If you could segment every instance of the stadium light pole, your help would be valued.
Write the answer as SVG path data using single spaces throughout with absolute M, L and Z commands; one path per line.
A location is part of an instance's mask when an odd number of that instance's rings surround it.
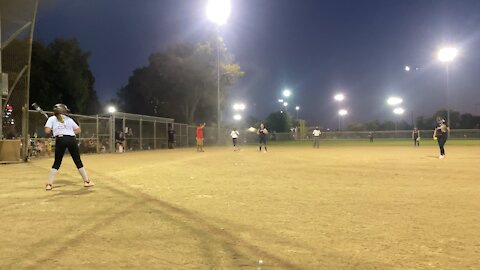
M 115 152 L 115 117 L 116 107 L 115 107 L 111 105 L 107 107 L 107 111 L 111 114 L 111 118 L 112 124 L 111 122 L 110 143 L 110 152 L 113 153 Z
M 402 115 L 404 113 L 404 109 L 400 107 L 398 107 L 394 109 L 393 112 L 396 115 Z M 395 119 L 395 135 L 397 132 L 397 119 Z
M 209 0 L 207 4 L 206 12 L 209 20 L 217 25 L 216 32 L 217 61 L 217 143 L 221 142 L 220 141 L 221 130 L 220 132 L 221 125 L 221 119 L 220 96 L 220 52 L 219 43 L 219 27 L 225 24 L 230 16 L 231 6 L 231 0 Z
M 344 94 L 339 93 L 334 96 L 334 100 L 338 102 L 338 108 L 340 112 L 340 105 L 342 104 L 340 104 L 345 98 Z M 341 120 L 341 116 L 339 113 L 338 124 L 338 129 L 340 132 Z
M 338 111 L 339 119 L 341 119 L 347 115 L 348 113 L 349 112 L 345 109 L 341 109 Z M 339 125 L 339 132 L 341 128 L 341 125 Z M 340 124 L 340 121 L 339 122 Z
M 450 108 L 449 91 L 450 93 L 449 84 L 449 64 L 454 60 L 458 53 L 457 49 L 453 47 L 446 47 L 439 50 L 438 53 L 437 57 L 440 62 L 445 63 L 446 67 L 446 81 L 447 103 L 447 117 L 448 133 L 450 133 Z

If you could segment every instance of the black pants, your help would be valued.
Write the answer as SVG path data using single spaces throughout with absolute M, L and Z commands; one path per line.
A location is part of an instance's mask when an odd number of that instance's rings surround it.
M 441 135 L 443 136 L 439 136 L 438 135 L 437 140 L 440 150 L 440 155 L 445 155 L 445 153 L 444 146 L 447 140 L 447 135 Z
M 79 149 L 76 141 L 76 137 L 72 136 L 64 136 L 62 137 L 57 137 L 56 139 L 55 150 L 55 159 L 54 163 L 52 167 L 53 168 L 58 170 L 59 169 L 63 159 L 64 153 L 65 155 L 65 150 L 68 149 L 71 156 L 77 168 L 79 169 L 83 167 L 83 164 L 80 158 Z
M 419 146 L 418 136 L 414 136 L 413 141 L 414 139 L 414 146 Z

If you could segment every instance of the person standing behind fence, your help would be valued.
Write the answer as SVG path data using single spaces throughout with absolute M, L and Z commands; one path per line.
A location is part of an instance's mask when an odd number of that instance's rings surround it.
M 197 148 L 197 152 L 204 152 L 203 148 L 204 144 L 203 129 L 204 128 L 206 124 L 204 123 L 202 124 L 198 124 L 196 131 L 196 136 Z
M 448 138 L 448 128 L 446 124 L 445 125 L 445 120 L 441 117 L 439 116 L 436 118 L 437 122 L 437 127 L 435 128 L 433 136 L 434 140 L 437 140 L 440 150 L 440 154 L 439 159 L 441 159 L 445 158 L 445 151 L 444 146 Z
M 414 128 L 413 132 L 412 130 L 412 138 L 414 141 L 414 147 L 420 146 L 420 132 L 417 128 Z
M 45 188 L 48 191 L 53 189 L 53 182 L 62 162 L 63 157 L 67 148 L 84 182 L 84 187 L 89 187 L 94 186 L 94 183 L 89 180 L 86 171 L 80 158 L 79 150 L 76 138 L 76 134 L 79 134 L 81 130 L 77 123 L 71 118 L 67 116 L 69 110 L 65 104 L 56 104 L 53 109 L 54 116 L 49 117 L 45 125 L 45 132 L 48 136 L 53 130 L 53 136 L 56 138 L 55 143 L 55 160 L 48 177 L 48 181 Z
M 172 124 L 169 125 L 168 134 L 168 149 L 174 149 L 175 147 L 175 130 L 173 128 Z
M 373 132 L 369 132 L 368 136 L 369 138 L 370 143 L 373 143 L 374 137 L 374 136 Z
M 231 134 L 234 150 L 234 151 L 238 151 L 240 150 L 238 144 L 238 139 L 240 134 L 239 133 L 236 128 L 232 128 L 234 129 L 232 130 L 230 136 Z
M 320 127 L 315 127 L 315 128 L 312 133 L 313 135 L 313 141 L 314 139 L 313 146 L 315 148 L 319 148 L 319 141 L 321 133 L 320 129 L 318 128 Z
M 259 128 L 257 132 L 257 133 L 259 136 L 259 150 L 261 153 L 262 149 L 262 143 L 264 146 L 264 151 L 266 154 L 267 150 L 267 139 L 268 131 L 266 127 L 265 127 L 263 123 L 261 123 Z

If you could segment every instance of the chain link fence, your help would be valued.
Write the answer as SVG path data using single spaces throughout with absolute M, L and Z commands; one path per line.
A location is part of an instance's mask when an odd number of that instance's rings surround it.
M 28 133 L 29 82 L 32 41 L 36 11 L 38 4 L 38 0 L 0 0 L 0 110 L 0 118 L 2 123 L 0 127 L 0 140 L 11 139 L 20 139 L 22 147 L 22 156 L 26 156 L 27 149 Z
M 196 145 L 196 126 L 179 123 L 175 123 L 173 119 L 115 112 L 113 114 L 90 116 L 71 114 L 70 116 L 78 123 L 82 130 L 78 137 L 79 148 L 81 153 L 105 153 L 161 149 L 166 149 L 169 147 L 168 140 L 168 131 L 171 127 L 175 132 L 173 147 L 192 147 Z M 55 140 L 44 133 L 44 127 L 46 120 L 43 115 L 33 110 L 29 110 L 29 124 L 27 150 L 28 157 L 51 156 L 55 147 Z M 218 140 L 218 129 L 214 127 L 206 127 L 203 129 L 205 145 L 225 145 L 228 141 L 231 130 L 223 128 L 220 133 L 222 137 Z M 53 115 L 53 112 L 46 112 L 48 116 Z

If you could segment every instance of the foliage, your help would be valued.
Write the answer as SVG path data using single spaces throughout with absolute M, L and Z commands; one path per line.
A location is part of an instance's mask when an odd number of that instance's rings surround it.
M 31 76 L 30 99 L 32 102 L 36 102 L 44 108 L 49 110 L 57 103 L 65 103 L 74 113 L 87 114 L 92 114 L 97 113 L 100 109 L 100 104 L 94 86 L 94 77 L 89 67 L 88 60 L 91 54 L 82 50 L 77 39 L 63 39 L 57 38 L 47 46 L 40 42 L 34 42 L 32 46 L 32 59 Z
M 274 112 L 269 115 L 266 120 L 266 125 L 268 129 L 268 130 L 278 132 L 289 132 L 291 127 L 293 126 L 293 117 L 287 112 Z
M 117 95 L 125 112 L 173 118 L 179 122 L 191 123 L 200 122 L 212 122 L 217 120 L 217 56 L 215 42 L 203 42 L 197 44 L 181 43 L 163 52 L 158 52 L 150 55 L 148 66 L 137 68 L 130 77 L 127 85 L 121 88 Z M 238 64 L 233 62 L 233 56 L 227 52 L 223 42 L 219 41 L 221 59 L 220 68 L 220 103 L 222 108 L 229 87 L 234 84 L 239 77 L 243 75 L 243 72 Z

